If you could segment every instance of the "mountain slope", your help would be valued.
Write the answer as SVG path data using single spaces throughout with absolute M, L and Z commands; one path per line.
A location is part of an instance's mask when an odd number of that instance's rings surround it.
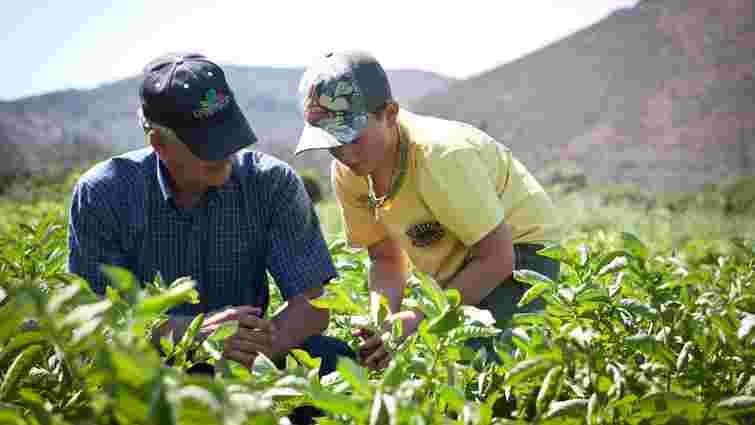
M 533 169 L 541 170 L 555 161 L 575 161 L 592 182 L 632 182 L 651 190 L 692 190 L 732 175 L 752 175 L 755 158 L 755 87 L 752 80 L 755 67 L 755 29 L 752 0 L 644 0 L 633 8 L 620 10 L 591 26 L 527 56 L 456 84 L 446 92 L 430 95 L 414 103 L 414 111 L 461 120 L 483 127 L 501 142 L 509 146 Z

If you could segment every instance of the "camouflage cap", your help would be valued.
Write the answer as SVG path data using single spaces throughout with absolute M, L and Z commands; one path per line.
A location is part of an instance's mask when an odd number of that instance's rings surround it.
M 305 121 L 304 129 L 295 153 L 316 149 L 326 149 L 351 143 L 358 138 L 363 130 L 367 127 L 368 113 L 377 111 L 387 102 L 393 100 L 389 83 L 385 72 L 374 56 L 362 51 L 346 51 L 326 54 L 318 58 L 304 73 L 299 86 L 299 98 Z

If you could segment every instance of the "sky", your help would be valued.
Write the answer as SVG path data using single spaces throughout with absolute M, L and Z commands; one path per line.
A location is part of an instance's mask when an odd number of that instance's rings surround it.
M 6 2 L 0 15 L 2 66 L 0 82 L 0 101 L 65 89 L 86 89 L 138 74 L 149 60 L 165 52 L 190 50 L 202 53 L 221 64 L 264 66 L 307 66 L 316 55 L 327 51 L 356 48 L 371 51 L 387 69 L 422 69 L 457 78 L 467 78 L 516 59 L 598 21 L 617 8 L 633 6 L 638 0 L 467 0 L 462 1 L 388 0 L 318 2 L 309 0 L 227 0 L 218 3 L 194 0 L 120 0 L 73 0 L 61 1 L 25 0 Z

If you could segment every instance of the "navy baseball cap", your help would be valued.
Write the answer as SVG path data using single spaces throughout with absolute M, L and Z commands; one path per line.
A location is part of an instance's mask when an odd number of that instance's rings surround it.
M 202 55 L 194 53 L 172 53 L 158 57 L 145 66 L 143 73 L 144 78 L 140 90 L 141 108 L 138 115 L 147 129 L 152 122 L 171 129 L 195 156 L 203 160 L 223 160 L 240 149 L 256 142 L 257 138 L 249 123 L 240 109 L 220 67 Z
M 351 143 L 359 138 L 363 130 L 367 127 L 368 113 L 374 113 L 388 102 L 393 100 L 390 86 L 386 73 L 375 57 L 365 51 L 354 50 L 326 54 L 320 57 L 305 71 L 299 86 L 299 98 L 305 121 L 304 129 L 295 153 L 316 149 L 327 149 Z

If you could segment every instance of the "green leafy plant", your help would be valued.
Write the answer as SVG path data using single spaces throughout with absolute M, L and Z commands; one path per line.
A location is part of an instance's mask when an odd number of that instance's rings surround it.
M 419 308 L 426 316 L 415 335 L 402 339 L 400 326 L 383 327 L 390 312 L 386 300 L 368 295 L 366 280 L 369 259 L 363 251 L 352 251 L 342 239 L 335 239 L 329 246 L 340 275 L 314 303 L 333 310 L 329 332 L 356 347 L 359 342 L 349 332 L 356 323 L 384 336 L 393 358 L 387 369 L 375 373 L 346 358 L 340 360 L 335 373 L 319 378 L 320 361 L 297 349 L 290 354 L 283 370 L 261 355 L 250 369 L 222 359 L 222 341 L 237 331 L 237 323 L 229 323 L 210 335 L 199 336 L 200 314 L 180 338 L 169 335 L 159 339 L 159 350 L 152 345 L 153 333 L 176 304 L 198 301 L 192 280 L 138 282 L 125 269 L 105 268 L 111 284 L 103 298 L 93 294 L 87 283 L 65 271 L 66 245 L 62 215 L 41 213 L 0 233 L 0 422 L 18 424 L 200 424 L 277 424 L 298 405 L 313 405 L 327 411 L 320 424 L 751 424 L 755 407 L 755 241 L 742 237 L 726 241 L 692 241 L 673 249 L 648 244 L 632 233 L 601 231 L 573 237 L 540 252 L 562 262 L 561 280 L 555 282 L 531 270 L 515 270 L 515 278 L 530 285 L 519 305 L 525 305 L 539 297 L 545 299 L 545 312 L 518 314 L 506 329 L 496 329 L 489 313 L 461 305 L 458 291 L 446 291 L 425 275 L 414 273 L 408 283 L 402 308 Z M 200 362 L 215 366 L 215 376 L 197 376 L 186 372 Z M 488 337 L 489 343 L 475 350 L 466 343 Z

